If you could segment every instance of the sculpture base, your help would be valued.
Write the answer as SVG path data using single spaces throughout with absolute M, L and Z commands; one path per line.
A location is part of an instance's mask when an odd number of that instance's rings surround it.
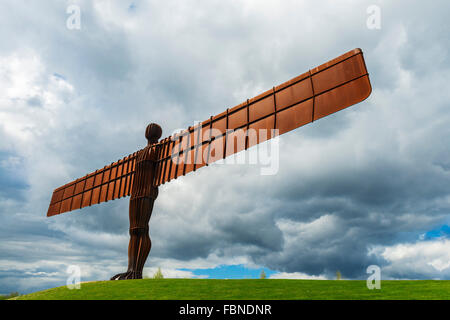
M 142 279 L 142 274 L 141 272 L 129 271 L 128 272 L 117 274 L 109 279 L 112 280 L 123 280 L 138 279 Z

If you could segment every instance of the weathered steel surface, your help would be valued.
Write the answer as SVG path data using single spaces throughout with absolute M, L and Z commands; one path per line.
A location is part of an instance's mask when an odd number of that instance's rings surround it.
M 282 134 L 341 110 L 364 100 L 371 94 L 371 86 L 361 49 L 355 49 L 238 105 L 208 119 L 176 135 L 168 137 L 152 145 L 157 158 L 154 177 L 149 185 L 158 186 L 198 169 L 208 164 L 267 140 L 273 137 L 271 129 L 277 129 Z M 133 187 L 137 154 L 143 150 L 140 150 L 112 164 L 65 185 L 54 191 L 47 215 L 50 216 L 130 195 Z M 251 140 L 250 129 L 256 130 L 256 137 Z M 265 136 L 259 133 L 260 129 L 268 130 L 269 134 Z M 181 159 L 185 161 L 172 161 Z
M 276 129 L 282 134 L 341 110 L 364 100 L 371 94 L 371 86 L 361 49 L 355 49 L 345 54 L 307 72 L 206 120 L 196 127 L 191 127 L 175 136 L 164 139 L 161 143 L 163 150 L 158 166 L 155 184 L 159 185 L 170 181 L 206 165 L 274 137 L 270 129 Z M 256 133 L 256 139 L 248 139 L 251 135 L 248 129 L 254 129 Z M 211 135 L 206 134 L 194 133 L 199 132 L 205 133 L 210 129 L 216 129 Z M 266 135 L 260 135 L 260 129 L 266 130 Z M 180 157 L 183 161 L 171 161 Z M 244 143 L 239 143 L 239 139 L 245 139 Z
M 128 268 L 126 272 L 118 274 L 112 277 L 111 280 L 138 279 L 142 279 L 142 271 L 146 260 L 151 248 L 151 241 L 149 235 L 149 222 L 152 212 L 154 202 L 158 195 L 158 187 L 153 184 L 148 182 L 153 180 L 157 163 L 159 146 L 156 144 L 161 135 L 161 128 L 155 124 L 151 124 L 147 127 L 146 136 L 148 140 L 148 145 L 137 153 L 135 169 L 135 177 L 131 193 L 131 197 L 129 206 L 130 238 L 128 250 Z M 158 127 L 160 130 L 153 130 Z
M 130 195 L 132 183 L 134 176 L 136 156 L 137 152 L 132 154 L 99 170 L 97 170 L 81 178 L 71 182 L 54 190 L 50 205 L 48 211 L 47 216 L 51 216 L 62 213 L 107 201 L 112 200 Z

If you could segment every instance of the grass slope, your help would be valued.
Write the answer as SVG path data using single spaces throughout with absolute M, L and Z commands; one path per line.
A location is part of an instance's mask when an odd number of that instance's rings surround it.
M 366 281 L 304 280 L 255 279 L 233 280 L 203 279 L 145 279 L 143 280 L 106 281 L 82 283 L 79 290 L 69 290 L 64 286 L 37 292 L 17 297 L 13 299 L 56 299 L 63 300 L 67 299 L 74 300 L 87 299 L 91 300 L 100 299 L 112 300 L 117 299 L 142 299 L 151 300 L 172 299 L 177 300 L 190 299 L 197 300 L 236 299 L 272 300 L 281 299 L 291 300 L 302 299 L 315 299 L 319 300 L 332 299 L 450 299 L 450 281 L 437 281 L 433 280 L 419 281 L 381 281 L 381 290 L 367 290 Z

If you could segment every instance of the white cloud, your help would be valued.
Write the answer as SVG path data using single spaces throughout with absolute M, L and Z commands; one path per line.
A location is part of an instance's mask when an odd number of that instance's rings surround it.
M 450 243 L 450 239 L 438 238 L 438 239 L 423 241 L 418 241 L 414 243 L 402 243 L 384 247 L 376 247 L 371 249 L 369 253 L 383 258 L 388 262 L 387 266 L 383 267 L 382 271 L 386 276 L 396 278 L 405 275 L 410 275 L 413 279 L 414 277 L 427 278 L 436 278 L 445 279 L 450 276 L 450 251 L 448 250 Z
M 272 279 L 298 279 L 317 280 L 325 280 L 328 279 L 324 276 L 313 276 L 303 273 L 296 272 L 294 273 L 279 272 L 279 273 L 272 274 L 269 278 Z
M 161 270 L 162 275 L 163 273 L 164 278 L 206 278 L 209 276 L 203 275 L 195 275 L 190 271 L 185 271 L 181 270 L 164 268 L 164 269 Z M 158 269 L 157 267 L 154 267 L 150 268 L 145 268 L 143 272 L 144 273 L 144 277 L 152 278 L 155 273 L 156 273 Z

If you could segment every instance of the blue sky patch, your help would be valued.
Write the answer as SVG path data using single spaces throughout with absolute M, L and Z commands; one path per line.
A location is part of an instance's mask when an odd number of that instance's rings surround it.
M 446 225 L 442 225 L 441 227 L 430 231 L 426 232 L 424 238 L 425 240 L 429 240 L 443 237 L 447 238 L 450 234 L 450 226 Z
M 267 268 L 258 268 L 254 269 L 252 268 L 248 268 L 243 265 L 221 265 L 215 268 L 205 269 L 178 269 L 184 271 L 191 271 L 194 275 L 199 276 L 207 276 L 211 279 L 256 279 L 260 278 L 260 274 L 263 269 L 266 274 L 267 278 L 271 275 L 278 272 L 271 270 Z

